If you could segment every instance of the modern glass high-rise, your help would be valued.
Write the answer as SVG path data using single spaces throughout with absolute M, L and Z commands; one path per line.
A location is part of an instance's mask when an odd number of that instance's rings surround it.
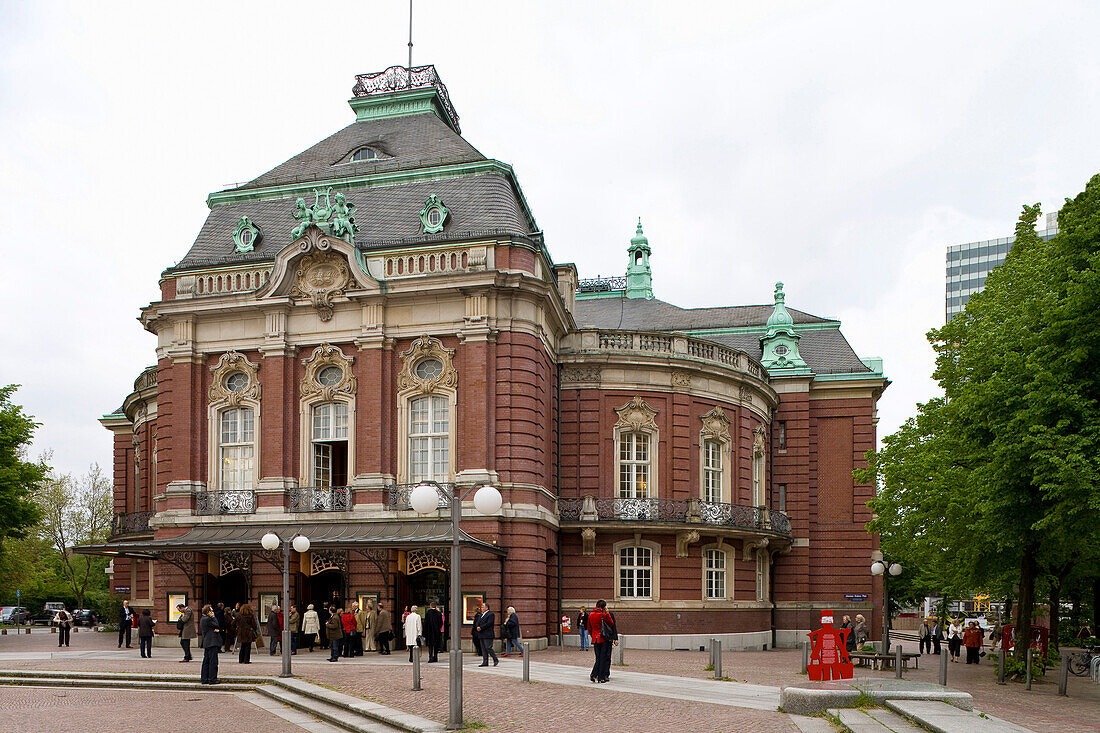
M 970 296 L 982 290 L 989 272 L 995 267 L 1003 263 L 1015 240 L 1014 236 L 949 246 L 946 255 L 946 296 L 945 300 L 946 320 L 950 319 L 963 310 Z M 1046 215 L 1046 228 L 1037 233 L 1044 240 L 1052 239 L 1058 232 L 1057 211 Z

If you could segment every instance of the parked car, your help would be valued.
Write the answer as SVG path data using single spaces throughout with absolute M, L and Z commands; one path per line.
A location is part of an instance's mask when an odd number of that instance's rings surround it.
M 26 623 L 26 619 L 31 615 L 27 608 L 18 606 L 2 606 L 0 609 L 0 623 L 11 624 L 21 624 Z
M 97 622 L 97 617 L 95 613 L 92 609 L 77 609 L 72 612 L 73 620 L 73 624 L 77 626 L 94 626 Z
M 66 608 L 64 602 L 46 602 L 44 605 L 44 610 L 52 611 L 55 613 Z
M 33 614 L 29 616 L 25 623 L 33 626 L 37 625 L 46 626 L 53 625 L 57 610 L 44 609 L 44 610 Z

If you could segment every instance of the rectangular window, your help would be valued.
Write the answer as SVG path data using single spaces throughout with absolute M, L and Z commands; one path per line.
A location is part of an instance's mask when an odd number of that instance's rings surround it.
M 704 462 L 703 466 L 704 482 L 704 493 L 703 500 L 712 503 L 722 503 L 722 467 L 721 442 L 714 440 L 705 440 L 704 445 Z
M 707 600 L 726 600 L 726 553 L 720 550 L 706 550 L 705 557 L 705 584 Z
M 424 480 L 447 481 L 450 477 L 449 452 L 449 404 L 446 397 L 436 396 L 426 396 L 413 399 L 410 403 L 409 440 L 409 458 L 410 480 L 414 482 Z
M 620 598 L 647 599 L 651 598 L 652 568 L 652 558 L 651 549 L 644 547 L 628 547 L 620 549 L 619 580 Z
M 314 486 L 322 487 L 343 486 L 348 485 L 349 459 L 348 439 L 349 433 L 349 417 L 348 404 L 344 402 L 336 402 L 317 405 L 313 408 L 312 421 L 312 480 Z
M 778 484 L 778 493 L 776 505 L 779 511 L 786 512 L 786 504 L 787 484 Z
M 785 451 L 787 447 L 786 425 L 785 421 L 780 421 L 777 425 L 776 435 L 777 443 L 777 449 L 781 451 Z
M 222 411 L 220 418 L 220 488 L 225 490 L 253 489 L 254 477 L 254 411 L 250 408 L 235 408 Z
M 620 437 L 620 461 L 619 498 L 649 498 L 649 435 L 642 433 L 623 433 Z

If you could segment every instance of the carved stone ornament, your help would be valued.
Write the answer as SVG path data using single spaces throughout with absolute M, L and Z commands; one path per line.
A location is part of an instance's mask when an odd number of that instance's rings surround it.
M 720 407 L 715 407 L 701 417 L 702 422 L 701 439 L 713 439 L 728 445 L 732 442 L 729 430 L 730 420 Z
M 568 382 L 599 382 L 601 378 L 601 368 L 598 366 L 575 365 L 565 367 L 562 372 L 561 380 L 563 383 Z
M 453 388 L 457 386 L 458 375 L 452 361 L 456 350 L 445 348 L 440 340 L 425 334 L 418 338 L 407 351 L 400 354 L 402 361 L 402 368 L 398 376 L 398 390 L 415 390 L 429 395 L 440 388 Z M 430 377 L 418 376 L 416 366 L 428 358 L 438 360 L 442 367 L 438 373 Z
M 763 425 L 759 425 L 753 429 L 753 450 L 754 456 L 763 456 L 766 452 L 766 447 L 767 433 L 766 429 Z
M 248 358 L 236 351 L 229 351 L 221 356 L 217 365 L 211 368 L 213 379 L 208 394 L 210 403 L 226 403 L 232 406 L 238 406 L 245 400 L 260 401 L 261 388 L 258 378 L 259 365 L 251 362 Z M 238 373 L 245 375 L 246 383 L 241 383 L 239 379 L 235 379 L 231 390 L 228 377 Z
M 321 401 L 331 401 L 337 394 L 354 395 L 357 388 L 357 381 L 351 369 L 354 358 L 346 356 L 338 347 L 326 343 L 317 347 L 307 359 L 303 360 L 305 367 L 305 375 L 300 383 L 300 391 L 302 398 L 312 398 L 319 395 Z M 341 371 L 340 381 L 333 382 L 329 379 L 324 380 L 329 384 L 321 382 L 320 372 L 328 367 L 336 367 Z
M 639 396 L 635 397 L 620 408 L 614 408 L 619 417 L 615 427 L 629 432 L 645 432 L 658 430 L 654 418 L 658 412 L 651 407 Z
M 343 295 L 351 280 L 351 273 L 345 257 L 341 254 L 333 252 L 315 251 L 305 256 L 298 262 L 294 286 L 290 295 L 294 299 L 309 299 L 323 322 L 331 320 L 333 313 L 332 301 L 334 297 Z
M 238 223 L 233 235 L 233 239 L 235 246 L 235 251 L 239 253 L 252 252 L 262 236 L 258 227 L 246 216 L 242 216 Z
M 677 533 L 676 538 L 676 557 L 687 557 L 689 554 L 689 545 L 699 542 L 700 536 L 698 530 L 685 530 Z
M 588 527 L 583 529 L 581 533 L 582 543 L 582 554 L 585 556 L 595 556 L 595 550 L 596 530 L 590 527 Z
M 681 371 L 673 371 L 671 378 L 671 383 L 673 388 L 690 388 L 691 384 L 691 376 L 689 373 Z
M 743 403 L 747 403 L 751 402 L 751 391 L 749 387 L 745 385 L 741 385 L 739 388 L 738 397 L 739 401 Z
M 745 540 L 743 543 L 743 561 L 747 562 L 753 560 L 753 555 L 759 552 L 766 551 L 769 544 L 769 538 L 762 538 L 756 541 L 751 541 Z
M 331 187 L 324 189 L 314 189 L 315 204 L 307 207 L 304 198 L 298 198 L 292 216 L 300 222 L 291 232 L 292 241 L 302 237 L 311 225 L 317 227 L 326 234 L 338 237 L 351 244 L 358 229 L 353 216 L 355 205 L 346 202 L 344 194 L 338 192 L 333 196 Z

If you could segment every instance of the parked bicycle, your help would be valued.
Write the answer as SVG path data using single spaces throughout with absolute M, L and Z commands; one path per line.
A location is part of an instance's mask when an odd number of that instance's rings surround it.
M 1094 644 L 1086 644 L 1084 650 L 1072 654 L 1069 659 L 1068 666 L 1069 672 L 1077 676 L 1086 676 L 1089 674 L 1093 660 L 1100 655 L 1100 647 Z

